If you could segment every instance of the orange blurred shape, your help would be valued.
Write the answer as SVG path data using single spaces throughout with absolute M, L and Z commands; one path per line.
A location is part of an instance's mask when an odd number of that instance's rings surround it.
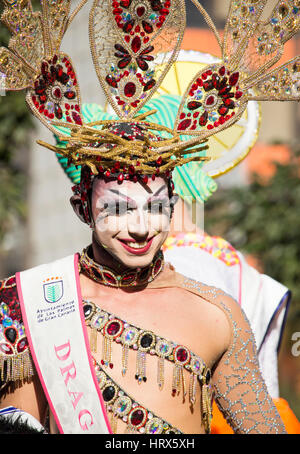
M 282 398 L 277 398 L 272 400 L 276 406 L 279 413 L 285 426 L 285 428 L 288 434 L 300 434 L 300 423 L 295 415 L 289 406 L 288 402 Z M 234 432 L 228 424 L 218 408 L 215 402 L 213 402 L 213 416 L 211 428 L 211 434 L 233 434 Z
M 217 41 L 213 33 L 210 29 L 194 28 L 186 28 L 183 38 L 181 48 L 185 50 L 191 50 L 198 51 L 211 54 L 217 57 L 221 58 L 221 51 Z M 285 63 L 297 55 L 297 39 L 293 38 L 286 43 L 284 47 L 284 52 L 283 57 L 273 66 L 275 67 L 279 66 Z M 223 33 L 219 31 L 220 36 L 222 41 Z
M 257 143 L 251 151 L 247 158 L 247 169 L 248 177 L 251 181 L 251 175 L 256 174 L 262 177 L 262 180 L 267 183 L 270 178 L 275 174 L 276 170 L 276 163 L 282 164 L 286 164 L 290 161 L 291 155 L 290 148 L 286 145 L 271 145 L 261 144 Z

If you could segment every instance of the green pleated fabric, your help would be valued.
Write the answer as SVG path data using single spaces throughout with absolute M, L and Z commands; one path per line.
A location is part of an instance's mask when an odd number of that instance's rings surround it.
M 190 162 L 173 170 L 172 177 L 177 194 L 188 203 L 196 200 L 204 202 L 217 190 L 217 183 L 202 171 L 203 162 Z M 176 95 L 163 95 L 153 99 L 142 108 L 139 113 L 141 114 L 156 108 L 157 112 L 148 117 L 149 121 L 160 124 L 172 129 L 175 121 L 179 106 L 181 101 L 181 97 Z M 82 113 L 85 123 L 102 120 L 113 119 L 117 119 L 116 115 L 105 112 L 101 106 L 97 104 L 84 104 L 82 107 Z M 80 182 L 81 167 L 76 168 L 74 165 L 68 165 L 66 158 L 56 153 L 57 158 L 64 171 L 74 185 Z M 64 128 L 57 128 L 58 132 L 68 135 L 68 129 Z M 63 148 L 65 144 L 59 141 L 58 136 L 55 136 L 56 140 L 58 146 Z M 162 132 L 157 133 L 163 138 L 168 138 L 167 134 Z M 183 142 L 191 137 L 184 135 L 180 137 Z M 205 156 L 205 151 L 199 152 L 199 156 Z

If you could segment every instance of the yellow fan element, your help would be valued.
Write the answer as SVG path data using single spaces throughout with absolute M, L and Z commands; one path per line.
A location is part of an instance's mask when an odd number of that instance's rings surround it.
M 208 138 L 209 149 L 205 154 L 213 159 L 202 163 L 202 170 L 212 178 L 216 178 L 228 172 L 242 161 L 248 154 L 257 140 L 261 119 L 260 104 L 256 101 L 249 101 L 247 108 L 239 121 L 230 127 Z M 163 82 L 154 97 L 154 98 L 163 94 L 183 95 L 190 83 L 191 75 L 195 74 L 203 69 L 209 64 L 218 63 L 220 60 L 214 56 L 196 51 L 191 51 L 181 50 L 179 54 L 177 61 L 172 65 Z

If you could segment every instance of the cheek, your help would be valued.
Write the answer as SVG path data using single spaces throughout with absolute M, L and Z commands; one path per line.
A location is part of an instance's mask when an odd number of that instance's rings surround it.
M 170 224 L 170 215 L 168 214 L 160 213 L 158 214 L 150 214 L 149 217 L 149 222 L 151 227 L 154 228 L 159 231 L 162 231 L 167 230 Z

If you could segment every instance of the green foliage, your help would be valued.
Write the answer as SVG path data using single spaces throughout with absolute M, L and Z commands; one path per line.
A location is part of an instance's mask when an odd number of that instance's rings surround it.
M 211 234 L 223 236 L 237 248 L 245 253 L 254 255 L 261 265 L 263 272 L 290 288 L 293 295 L 293 302 L 289 311 L 289 330 L 299 329 L 300 311 L 300 173 L 300 150 L 292 150 L 290 162 L 286 164 L 276 164 L 277 171 L 267 183 L 256 175 L 249 186 L 220 190 L 206 203 L 206 230 Z

